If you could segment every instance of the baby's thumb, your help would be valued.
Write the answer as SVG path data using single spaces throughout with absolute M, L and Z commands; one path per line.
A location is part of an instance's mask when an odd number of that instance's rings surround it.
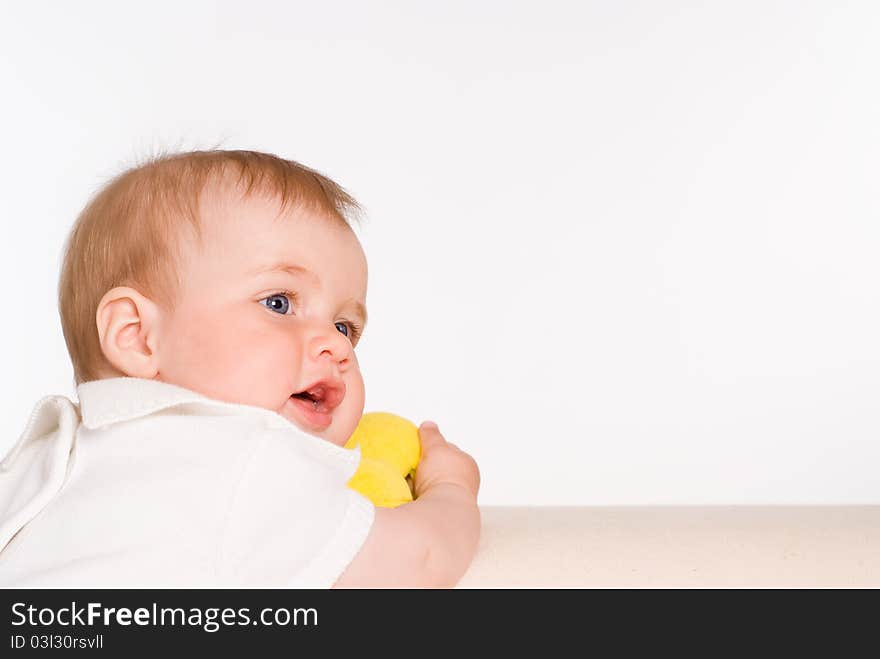
M 445 444 L 446 442 L 439 430 L 437 424 L 432 421 L 424 421 L 419 428 L 419 435 L 421 444 L 422 454 L 427 453 L 431 448 Z

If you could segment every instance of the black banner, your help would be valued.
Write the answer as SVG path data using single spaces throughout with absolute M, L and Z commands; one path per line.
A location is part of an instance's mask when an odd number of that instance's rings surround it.
M 294 651 L 301 648 L 361 650 L 370 657 L 377 653 L 411 654 L 419 650 L 467 652 L 474 644 L 484 647 L 514 645 L 524 652 L 615 650 L 703 647 L 708 652 L 715 646 L 730 649 L 791 651 L 792 645 L 806 640 L 813 651 L 823 647 L 837 655 L 848 646 L 872 651 L 877 644 L 870 634 L 876 592 L 705 590 L 363 590 L 341 591 L 305 590 L 57 590 L 11 589 L 0 592 L 4 635 L 1 656 L 12 657 L 23 652 L 85 650 L 117 656 L 119 652 L 206 650 L 249 653 L 262 650 Z M 837 621 L 846 632 L 831 635 Z M 713 646 L 700 645 L 706 637 Z

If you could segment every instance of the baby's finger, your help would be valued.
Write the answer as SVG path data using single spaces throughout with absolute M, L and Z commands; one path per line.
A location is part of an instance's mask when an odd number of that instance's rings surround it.
M 419 434 L 423 454 L 433 447 L 444 445 L 446 442 L 439 430 L 436 424 L 430 421 L 425 421 L 419 428 Z

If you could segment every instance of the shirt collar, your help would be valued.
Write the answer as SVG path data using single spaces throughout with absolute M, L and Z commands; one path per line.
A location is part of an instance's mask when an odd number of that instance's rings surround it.
M 93 380 L 80 384 L 77 388 L 82 422 L 86 427 L 93 429 L 115 423 L 139 418 L 170 407 L 187 404 L 199 404 L 209 408 L 226 409 L 240 413 L 244 412 L 264 417 L 280 426 L 289 424 L 284 418 L 272 411 L 256 407 L 213 400 L 190 390 L 174 385 L 156 380 L 127 377 Z

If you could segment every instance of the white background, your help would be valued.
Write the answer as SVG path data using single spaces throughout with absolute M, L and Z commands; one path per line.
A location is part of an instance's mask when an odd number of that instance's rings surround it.
M 293 158 L 329 174 L 362 201 L 369 217 L 359 233 L 370 263 L 369 324 L 359 352 L 368 388 L 367 407 L 437 421 L 448 438 L 472 452 L 483 470 L 483 504 L 623 504 L 880 503 L 880 259 L 880 4 L 873 2 L 329 2 L 19 3 L 5 7 L 0 25 L 0 138 L 2 142 L 2 363 L 4 367 L 0 449 L 13 444 L 34 402 L 47 393 L 75 394 L 56 308 L 56 285 L 63 241 L 77 213 L 101 184 L 136 160 L 160 149 L 251 148 Z

